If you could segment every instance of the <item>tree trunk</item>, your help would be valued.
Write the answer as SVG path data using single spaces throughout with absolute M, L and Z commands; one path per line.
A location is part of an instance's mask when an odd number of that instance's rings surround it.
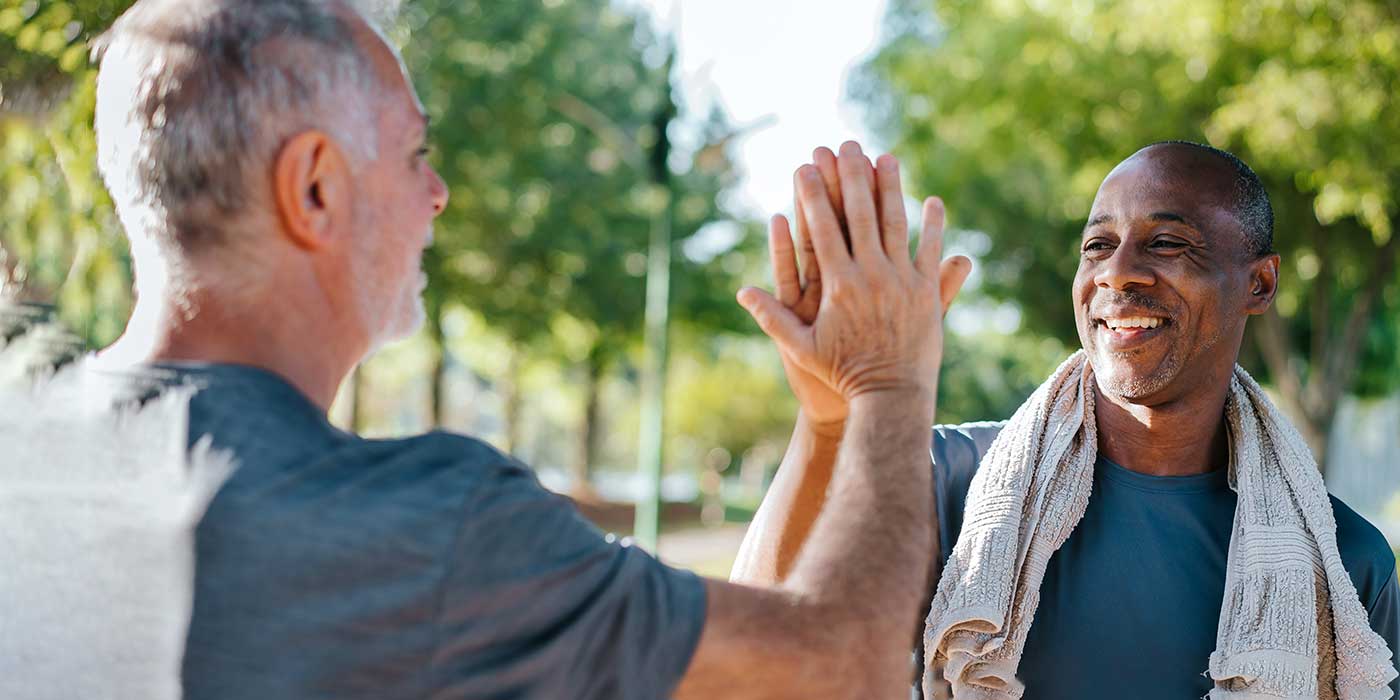
M 521 448 L 520 439 L 520 425 L 522 398 L 520 387 L 520 378 L 523 362 L 520 351 L 512 349 L 505 376 L 501 382 L 502 415 L 505 431 L 503 449 L 509 454 L 517 454 Z
M 448 356 L 442 324 L 444 310 L 442 304 L 430 304 L 427 310 L 427 326 L 429 341 L 432 346 L 431 365 L 429 375 L 430 412 L 429 417 L 432 429 L 442 428 L 444 424 L 444 402 L 446 367 Z
M 596 495 L 592 488 L 591 479 L 592 466 L 596 463 L 599 403 L 599 396 L 603 366 L 601 355 L 595 348 L 589 355 L 584 364 L 584 408 L 578 434 L 578 442 L 572 467 L 573 484 L 571 488 L 576 499 L 595 499 Z
M 1274 307 L 1261 317 L 1254 337 L 1259 350 L 1269 368 L 1287 411 L 1293 416 L 1325 476 L 1327 452 L 1339 404 L 1355 377 L 1366 332 L 1373 321 L 1373 307 L 1394 271 L 1400 252 L 1400 235 L 1392 235 L 1385 245 L 1380 247 L 1361 285 L 1352 297 L 1352 305 L 1339 332 L 1328 322 L 1328 317 L 1315 302 L 1312 311 L 1314 322 L 1309 346 L 1314 354 L 1305 360 L 1298 358 L 1292 351 L 1287 323 Z M 1315 284 L 1313 294 L 1329 295 L 1333 291 Z

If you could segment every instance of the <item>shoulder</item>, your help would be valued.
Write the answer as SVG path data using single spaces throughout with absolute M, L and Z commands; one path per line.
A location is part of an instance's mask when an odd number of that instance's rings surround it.
M 1369 608 L 1396 570 L 1396 555 L 1385 537 L 1378 528 L 1333 495 L 1330 497 L 1337 528 L 1336 532 L 1338 548 L 1344 564 L 1358 591 L 1362 602 Z
M 435 431 L 409 438 L 386 440 L 356 440 L 345 448 L 354 455 L 341 455 L 346 463 L 359 465 L 360 469 L 383 474 L 394 483 L 435 496 L 451 499 L 464 506 L 503 488 L 511 487 L 544 493 L 548 493 L 539 483 L 533 471 L 517 460 L 481 440 L 456 433 Z
M 951 476 L 965 476 L 970 479 L 982 457 L 1005 425 L 1007 421 L 984 421 L 950 425 L 934 425 L 931 448 L 931 455 L 936 469 Z
M 465 541 L 483 537 L 502 543 L 530 541 L 537 547 L 567 543 L 578 544 L 578 539 L 602 541 L 601 533 L 579 512 L 573 501 L 544 487 L 533 470 L 514 458 L 475 438 L 447 432 L 434 432 L 404 440 L 366 442 L 363 450 L 384 452 L 370 458 L 392 474 L 421 475 L 413 487 L 414 495 L 409 498 L 448 499 L 462 520 L 458 537 Z
M 483 477 L 528 470 L 517 461 L 481 440 L 464 435 L 441 431 L 435 431 L 407 438 L 383 440 L 358 439 L 349 447 L 364 460 L 420 465 L 433 471 L 471 477 Z
M 952 425 L 936 425 L 933 429 L 930 451 L 932 463 L 937 514 L 939 522 L 939 543 L 941 555 L 944 560 L 950 554 L 960 532 L 966 496 L 981 459 L 1007 422 L 977 422 Z
M 401 439 L 365 439 L 350 434 L 299 449 L 270 453 L 253 445 L 239 451 L 239 467 L 221 491 L 211 515 L 242 515 L 246 509 L 264 513 L 274 511 L 292 517 L 362 529 L 399 526 L 443 528 L 444 523 L 459 522 L 471 503 L 507 484 L 519 481 L 538 487 L 532 472 L 479 439 L 443 432 L 434 432 Z

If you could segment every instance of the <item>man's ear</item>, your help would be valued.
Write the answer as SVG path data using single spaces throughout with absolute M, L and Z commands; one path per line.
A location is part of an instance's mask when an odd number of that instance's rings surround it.
M 312 130 L 295 135 L 284 145 L 275 158 L 272 182 L 274 199 L 285 234 L 301 249 L 317 251 L 331 243 L 335 234 L 336 221 L 348 207 L 349 183 L 348 164 L 333 140 L 323 132 Z
M 1249 263 L 1250 270 L 1249 291 L 1246 303 L 1246 311 L 1251 315 L 1259 315 L 1265 313 L 1271 305 L 1277 291 L 1280 258 L 1279 254 L 1269 254 Z

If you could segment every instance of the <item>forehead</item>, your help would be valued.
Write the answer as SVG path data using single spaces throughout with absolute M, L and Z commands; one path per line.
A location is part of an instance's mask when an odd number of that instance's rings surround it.
M 1090 220 L 1107 219 L 1122 223 L 1151 219 L 1162 213 L 1174 214 L 1212 230 L 1222 228 L 1237 229 L 1239 225 L 1230 205 L 1234 196 L 1235 184 L 1231 166 L 1214 155 L 1176 146 L 1160 146 L 1143 150 L 1119 164 L 1101 184 L 1091 211 Z
M 366 55 L 377 82 L 382 87 L 383 107 L 380 111 L 380 127 L 399 133 L 412 134 L 422 130 L 424 110 L 398 52 L 380 32 L 352 10 L 342 4 L 341 10 L 351 26 L 355 41 Z

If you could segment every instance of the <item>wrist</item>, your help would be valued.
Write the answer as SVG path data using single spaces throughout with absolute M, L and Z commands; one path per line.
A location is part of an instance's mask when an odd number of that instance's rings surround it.
M 799 421 L 803 423 L 807 429 L 820 442 L 839 442 L 844 435 L 846 421 L 844 416 L 839 419 L 818 419 L 803 411 L 799 411 Z
M 910 384 L 885 387 L 865 391 L 849 398 L 850 414 L 895 413 L 902 416 L 918 415 L 926 419 L 928 424 L 932 425 L 936 407 L 936 392 L 933 388 L 918 384 Z

